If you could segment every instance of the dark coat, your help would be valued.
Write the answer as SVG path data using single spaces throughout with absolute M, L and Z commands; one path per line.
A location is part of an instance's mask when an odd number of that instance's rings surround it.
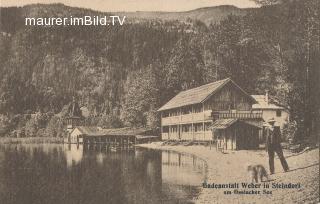
M 267 128 L 266 133 L 266 150 L 274 150 L 280 148 L 281 148 L 281 136 L 280 127 L 276 126 L 274 126 L 273 130 L 269 128 Z

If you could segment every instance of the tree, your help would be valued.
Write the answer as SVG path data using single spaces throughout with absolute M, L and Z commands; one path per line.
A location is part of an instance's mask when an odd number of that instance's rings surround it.
M 150 113 L 155 111 L 158 106 L 158 102 L 157 98 L 159 89 L 156 83 L 156 79 L 155 74 L 154 66 L 151 65 L 146 68 L 138 71 L 129 76 L 127 80 L 126 87 L 127 92 L 123 106 L 122 114 L 122 118 L 125 122 L 131 126 L 143 126 L 145 127 L 151 125 L 155 125 L 154 121 L 158 117 L 153 114 L 151 117 Z
M 287 0 L 252 0 L 250 1 L 254 1 L 256 4 L 264 6 L 268 6 L 278 4 L 279 4 L 289 1 Z
M 50 137 L 63 137 L 64 135 L 64 126 L 61 118 L 57 116 L 52 116 L 46 127 L 45 132 L 44 131 L 45 136 Z
M 101 116 L 97 124 L 97 126 L 104 128 L 119 128 L 123 127 L 123 123 L 119 117 L 118 115 L 105 115 Z
M 182 37 L 176 44 L 174 48 L 172 49 L 168 63 L 165 65 L 164 69 L 166 74 L 165 79 L 167 96 L 164 98 L 169 99 L 182 90 L 189 89 L 203 84 L 203 70 L 204 64 L 202 54 L 200 48 L 196 44 L 186 37 Z

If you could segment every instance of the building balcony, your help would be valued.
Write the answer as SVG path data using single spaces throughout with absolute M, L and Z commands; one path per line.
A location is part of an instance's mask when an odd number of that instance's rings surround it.
M 180 122 L 180 116 L 172 116 L 170 117 L 166 117 L 161 119 L 161 122 L 162 126 L 173 125 L 179 124 Z
M 211 117 L 211 113 L 212 111 L 210 110 L 208 111 L 206 111 L 198 113 L 194 113 L 193 116 L 193 120 L 194 124 L 195 122 L 199 122 L 208 120 L 212 119 Z
M 255 112 L 249 111 L 234 111 L 236 112 L 228 111 L 213 111 L 212 113 L 212 117 L 214 120 L 219 119 L 230 118 L 247 119 L 258 119 L 262 118 L 262 111 L 253 111 Z
M 166 117 L 162 118 L 161 121 L 162 126 L 175 125 L 181 124 L 196 123 L 210 120 L 215 119 L 213 120 L 220 119 L 228 118 L 249 119 L 261 119 L 262 117 L 262 111 L 213 111 L 209 110 L 207 111 L 196 113 L 184 114 L 176 116 Z
M 211 120 L 211 110 L 208 111 L 207 111 L 196 113 L 184 114 L 176 116 L 166 117 L 162 118 L 161 122 L 162 126 L 173 125 L 182 124 L 193 123 L 202 122 L 207 120 Z
M 169 132 L 171 133 L 165 132 L 164 134 L 164 131 L 161 135 L 162 140 L 174 140 L 191 141 L 191 140 L 198 141 L 211 141 L 213 137 L 212 138 L 212 133 L 209 129 L 208 131 L 189 132 L 179 132 L 181 133 L 173 132 Z

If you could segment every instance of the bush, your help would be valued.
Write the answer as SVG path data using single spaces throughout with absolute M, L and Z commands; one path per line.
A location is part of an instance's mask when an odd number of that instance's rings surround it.
M 44 132 L 44 135 L 47 137 L 63 137 L 64 127 L 62 120 L 58 117 L 57 116 L 53 116 L 48 123 L 48 124 Z
M 285 141 L 294 142 L 294 139 L 297 132 L 297 123 L 294 121 L 287 123 L 283 128 L 283 135 L 282 133 L 283 138 Z
M 98 123 L 97 122 L 97 126 L 99 126 L 105 128 L 119 128 L 123 127 L 123 124 L 119 117 L 114 115 L 105 115 L 101 117 L 100 118 L 100 119 Z

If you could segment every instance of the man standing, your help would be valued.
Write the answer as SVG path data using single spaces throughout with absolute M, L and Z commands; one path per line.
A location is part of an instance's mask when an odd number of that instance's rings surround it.
M 281 143 L 280 132 L 280 127 L 276 126 L 273 125 L 275 125 L 275 121 L 272 117 L 268 122 L 269 126 L 267 127 L 266 134 L 266 149 L 268 153 L 269 157 L 269 162 L 270 174 L 274 174 L 274 153 L 276 152 L 281 162 L 283 168 L 286 173 L 289 169 L 288 165 L 283 155 L 282 147 L 281 146 L 280 141 Z

